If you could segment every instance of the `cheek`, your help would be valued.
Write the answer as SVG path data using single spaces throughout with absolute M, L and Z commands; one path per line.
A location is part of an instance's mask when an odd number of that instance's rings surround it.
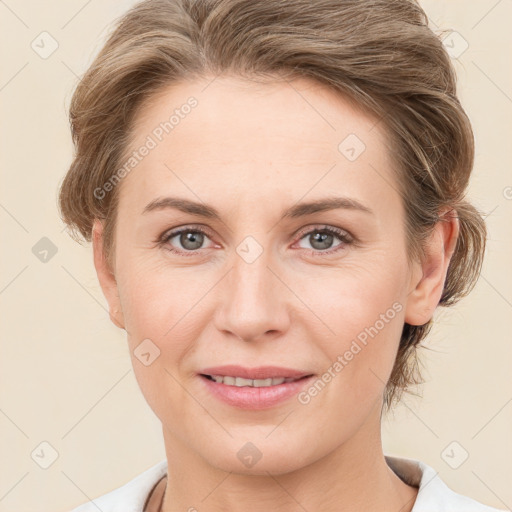
M 362 330 L 371 325 L 395 303 L 403 301 L 403 293 L 405 281 L 402 258 L 398 255 L 394 255 L 390 252 L 382 250 L 361 257 L 357 255 L 340 262 L 338 268 L 332 267 L 315 273 L 314 277 L 310 275 L 299 281 L 295 280 L 297 295 L 306 299 L 306 303 L 331 332 L 338 336 L 345 337 L 349 334 L 357 334 L 354 329 Z
M 169 424 L 169 417 L 175 417 L 187 409 L 186 397 L 178 381 L 182 380 L 181 365 L 194 347 L 194 342 L 198 337 L 201 323 L 196 317 L 201 305 L 194 306 L 206 292 L 181 272 L 170 272 L 168 268 L 166 275 L 160 271 L 139 265 L 132 265 L 131 270 L 126 266 L 120 274 L 119 292 L 121 297 L 131 359 L 136 379 L 145 399 L 151 408 L 164 424 Z
M 391 371 L 403 324 L 403 315 L 400 311 L 401 292 L 403 284 L 403 259 L 387 247 L 364 254 L 360 253 L 328 267 L 311 266 L 307 274 L 284 270 L 284 282 L 293 283 L 293 291 L 301 301 L 290 297 L 289 291 L 283 290 L 283 308 L 289 303 L 290 327 L 304 331 L 320 361 L 327 368 L 342 359 L 343 368 L 336 375 L 344 375 L 336 385 L 351 386 L 354 400 L 364 398 L 365 393 L 372 395 L 383 387 Z M 153 366 L 154 374 L 147 372 L 139 360 L 132 360 L 141 387 L 148 389 L 162 384 L 160 379 L 170 379 L 164 369 L 174 372 L 195 348 L 194 340 L 198 339 L 215 310 L 215 284 L 219 282 L 219 273 L 211 268 L 200 272 L 195 268 L 169 268 L 169 263 L 159 259 L 125 258 L 118 268 L 119 278 L 118 285 L 132 358 L 136 356 L 139 345 L 149 339 L 160 353 Z
M 177 368 L 195 346 L 194 342 L 198 339 L 206 321 L 210 316 L 204 311 L 208 301 L 204 300 L 217 281 L 216 276 L 198 272 L 192 268 L 170 269 L 169 265 L 161 262 L 154 263 L 149 259 L 131 260 L 126 259 L 119 271 L 120 280 L 118 285 L 131 353 L 136 355 L 139 345 L 144 341 L 150 347 L 154 344 L 159 355 L 155 362 L 155 367 L 159 366 L 173 372 L 173 368 Z M 141 365 L 135 359 L 133 367 L 137 368 Z
M 306 329 L 317 325 L 316 334 L 323 333 L 326 340 L 335 337 L 345 343 L 372 326 L 400 298 L 404 280 L 402 262 L 397 254 L 392 254 L 388 247 L 384 250 L 375 250 L 368 254 L 356 254 L 328 267 L 313 267 L 305 274 L 284 271 L 284 280 L 293 284 L 293 291 L 307 306 L 309 314 L 300 301 L 290 299 L 289 292 L 283 291 L 283 302 L 291 301 L 297 305 L 290 310 L 292 324 L 303 324 Z M 148 337 L 164 347 L 171 338 L 174 351 L 179 353 L 186 346 L 186 339 L 192 339 L 194 324 L 200 328 L 203 307 L 208 302 L 210 309 L 215 302 L 215 285 L 219 280 L 219 274 L 212 269 L 182 268 L 169 269 L 169 263 L 162 259 L 125 258 L 118 268 L 119 276 L 118 286 L 127 330 L 133 334 L 131 343 L 138 343 Z M 200 303 L 209 294 L 204 304 Z M 329 340 L 329 346 L 334 346 Z
M 126 322 L 137 330 L 148 328 L 154 333 L 158 331 L 160 336 L 167 331 L 172 325 L 173 320 L 182 308 L 185 297 L 194 286 L 194 281 L 186 283 L 182 271 L 173 271 L 165 264 L 164 260 L 152 257 L 137 256 L 136 251 L 132 250 L 133 254 L 123 257 L 118 266 L 118 287 Z M 167 325 L 155 324 L 155 320 L 160 318 Z
M 304 282 L 300 294 L 308 298 L 307 303 L 314 315 L 309 315 L 311 328 L 315 324 L 316 342 L 326 357 L 326 371 L 336 376 L 334 388 L 342 387 L 351 390 L 349 394 L 355 402 L 368 399 L 380 393 L 385 386 L 393 366 L 403 327 L 404 315 L 404 298 L 402 293 L 404 282 L 402 261 L 399 257 L 393 258 L 388 257 L 386 262 L 383 258 L 374 257 L 374 266 L 366 258 L 365 265 L 360 266 L 346 262 L 345 266 L 336 271 L 331 271 L 322 278 Z

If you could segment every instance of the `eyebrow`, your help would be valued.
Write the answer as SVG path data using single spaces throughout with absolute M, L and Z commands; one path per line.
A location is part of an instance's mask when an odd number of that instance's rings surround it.
M 285 210 L 282 215 L 281 219 L 294 218 L 298 218 L 320 212 L 338 209 L 343 209 L 360 211 L 371 215 L 375 215 L 372 210 L 355 199 L 346 197 L 329 197 L 309 202 L 304 202 L 296 204 Z M 201 203 L 182 198 L 172 197 L 163 197 L 154 200 L 147 204 L 142 213 L 143 214 L 153 211 L 168 209 L 176 209 L 182 212 L 214 220 L 221 221 L 221 215 L 214 207 Z

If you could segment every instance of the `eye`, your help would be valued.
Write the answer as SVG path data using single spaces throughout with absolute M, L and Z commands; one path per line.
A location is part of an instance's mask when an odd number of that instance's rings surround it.
M 343 248 L 353 242 L 353 238 L 345 231 L 334 227 L 324 226 L 320 228 L 317 227 L 304 233 L 301 233 L 301 237 L 299 243 L 303 240 L 305 240 L 310 244 L 313 249 L 309 252 L 315 256 L 329 254 L 343 250 Z M 341 242 L 332 249 L 333 239 L 338 238 Z
M 186 256 L 194 256 L 204 243 L 205 238 L 208 238 L 208 234 L 203 228 L 187 226 L 183 228 L 164 233 L 158 240 L 158 244 L 164 247 L 171 252 L 180 254 Z M 178 244 L 182 247 L 181 248 L 175 249 L 173 245 Z M 171 243 L 173 239 L 176 239 L 175 243 Z
M 325 255 L 340 251 L 345 247 L 353 242 L 353 237 L 345 231 L 338 228 L 327 226 L 323 226 L 301 232 L 299 242 L 306 240 L 311 246 L 310 254 L 317 256 Z M 205 238 L 209 238 L 207 231 L 200 227 L 187 226 L 182 228 L 163 233 L 157 241 L 158 244 L 173 253 L 185 256 L 195 256 L 204 244 Z M 341 242 L 332 249 L 332 243 L 336 237 Z M 176 249 L 176 245 L 181 246 Z

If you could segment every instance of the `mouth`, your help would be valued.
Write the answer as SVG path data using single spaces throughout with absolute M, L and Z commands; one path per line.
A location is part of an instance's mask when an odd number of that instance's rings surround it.
M 226 365 L 204 369 L 197 375 L 204 384 L 206 390 L 211 396 L 232 407 L 248 410 L 259 410 L 272 408 L 284 403 L 296 395 L 313 380 L 315 374 L 287 368 L 275 367 L 244 368 L 236 365 Z
M 289 377 L 288 378 L 282 377 L 259 379 L 250 379 L 242 377 L 228 376 L 218 375 L 200 374 L 201 376 L 217 383 L 238 387 L 253 387 L 257 388 L 262 387 L 268 387 L 277 386 L 286 383 L 298 381 L 312 376 L 312 374 L 297 378 Z

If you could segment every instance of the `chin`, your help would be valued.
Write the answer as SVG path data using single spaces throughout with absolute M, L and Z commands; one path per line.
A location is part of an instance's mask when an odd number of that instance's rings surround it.
M 251 437 L 243 436 L 241 440 L 230 439 L 229 446 L 211 448 L 210 452 L 203 456 L 211 465 L 223 471 L 239 474 L 268 476 L 268 474 L 277 475 L 293 472 L 313 462 L 311 453 L 317 453 L 310 440 L 308 445 L 306 440 L 297 438 L 295 442 L 289 438 L 285 439 L 277 437 L 272 440 L 267 431 L 265 434 L 255 435 Z M 308 452 L 306 454 L 304 446 L 308 446 Z

